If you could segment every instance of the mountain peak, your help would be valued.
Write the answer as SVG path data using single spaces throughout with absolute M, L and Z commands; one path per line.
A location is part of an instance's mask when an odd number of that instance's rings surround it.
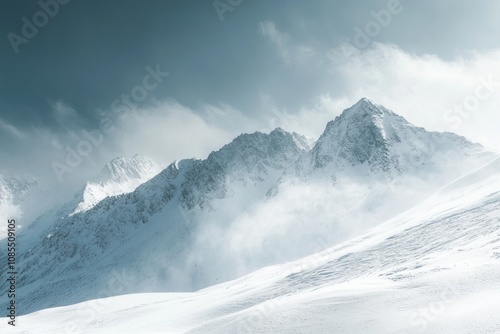
M 362 98 L 355 104 L 349 108 L 345 109 L 342 113 L 333 120 L 328 123 L 325 132 L 338 131 L 340 126 L 344 132 L 352 132 L 355 128 L 360 131 L 372 131 L 379 132 L 386 140 L 389 132 L 392 132 L 391 128 L 398 127 L 415 127 L 403 117 L 397 114 L 383 106 L 378 104 L 367 98 Z
M 125 182 L 131 179 L 141 178 L 146 174 L 157 173 L 160 169 L 156 162 L 151 159 L 141 155 L 137 154 L 131 158 L 125 157 L 119 157 L 115 158 L 105 165 L 99 174 L 91 182 L 99 183 L 112 182 Z
M 125 157 L 118 157 L 108 162 L 98 174 L 86 184 L 80 192 L 75 195 L 74 203 L 70 204 L 73 207 L 71 215 L 83 211 L 89 210 L 106 197 L 115 196 L 131 192 L 135 190 L 140 185 L 158 174 L 161 170 L 160 166 L 150 158 L 137 154 L 131 158 Z
M 298 135 L 278 129 L 269 134 L 259 132 L 241 135 L 203 160 L 183 160 L 173 163 L 162 172 L 137 188 L 145 179 L 133 179 L 126 183 L 112 181 L 89 184 L 78 196 L 74 213 L 68 217 L 55 212 L 34 224 L 30 237 L 25 239 L 24 248 L 29 250 L 23 257 L 20 269 L 28 280 L 21 281 L 19 300 L 25 313 L 47 305 L 54 306 L 57 295 L 64 295 L 64 302 L 78 302 L 91 291 L 105 288 L 107 274 L 113 270 L 128 272 L 134 268 L 144 269 L 144 275 L 136 275 L 127 293 L 137 292 L 138 288 L 154 283 L 154 289 L 187 288 L 199 289 L 218 279 L 224 279 L 239 272 L 240 255 L 249 259 L 249 263 L 262 259 L 266 261 L 290 250 L 290 241 L 303 240 L 306 252 L 317 244 L 317 235 L 335 234 L 336 226 L 350 226 L 341 219 L 352 216 L 353 222 L 363 221 L 358 210 L 366 210 L 368 216 L 375 215 L 394 199 L 400 203 L 410 199 L 412 187 L 430 181 L 443 185 L 457 177 L 462 168 L 481 163 L 468 142 L 456 135 L 431 132 L 407 124 L 403 118 L 365 98 L 331 122 L 312 150 L 301 149 Z M 107 166 L 127 169 L 126 163 L 136 159 L 118 158 Z M 238 256 L 214 256 L 228 253 L 237 242 L 244 246 Z M 40 279 L 49 287 L 34 297 L 29 292 L 39 288 Z M 193 268 L 198 267 L 182 276 L 175 274 L 184 268 Z M 277 245 L 275 253 L 268 253 L 269 245 Z M 308 226 L 316 221 L 321 230 Z M 212 236 L 221 237 L 221 242 L 214 243 Z M 0 262 L 7 261 L 1 251 Z M 387 202 L 383 202 L 385 192 L 389 195 Z M 293 232 L 292 238 L 281 231 Z M 149 225 L 140 229 L 137 223 Z M 221 271 L 225 267 L 237 269 Z M 57 283 L 58 289 L 49 289 Z M 103 259 L 96 264 L 95 258 Z
M 402 117 L 398 115 L 381 105 L 377 104 L 373 101 L 367 98 L 362 98 L 355 104 L 351 107 L 343 111 L 343 113 L 351 114 L 364 115 L 376 116 L 391 115 L 399 116 L 402 120 Z
M 270 134 L 280 134 L 287 133 L 287 131 L 286 131 L 280 127 L 275 128 L 274 130 L 272 130 Z
M 374 101 L 368 98 L 364 97 L 362 97 L 359 101 L 354 104 L 353 107 L 360 106 L 358 107 L 365 106 L 378 106 Z
M 401 116 L 367 98 L 363 98 L 350 108 L 346 109 L 334 120 L 329 122 L 325 130 L 312 151 L 312 158 L 311 165 L 313 169 L 326 167 L 337 172 L 341 170 L 348 170 L 355 166 L 364 166 L 366 173 L 377 172 L 383 172 L 388 175 L 394 175 L 406 170 L 414 169 L 419 166 L 413 161 L 415 156 L 428 156 L 427 151 L 446 151 L 445 146 L 438 143 L 448 142 L 451 146 L 456 145 L 456 152 L 462 152 L 464 147 L 472 148 L 473 144 L 456 135 L 445 139 L 444 134 L 429 132 L 422 128 L 414 126 Z

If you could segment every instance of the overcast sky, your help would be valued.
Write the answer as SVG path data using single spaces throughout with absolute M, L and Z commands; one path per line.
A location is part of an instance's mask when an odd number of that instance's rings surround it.
M 61 163 L 63 184 L 77 183 L 95 173 L 112 157 L 142 153 L 165 163 L 181 158 L 204 157 L 242 132 L 269 131 L 278 126 L 317 138 L 328 121 L 364 96 L 384 105 L 407 118 L 412 123 L 432 130 L 451 131 L 500 150 L 499 112 L 500 106 L 500 20 L 500 2 L 489 0 L 470 1 L 464 0 L 381 0 L 365 1 L 303 0 L 274 1 L 260 0 L 180 0 L 176 1 L 156 0 L 51 0 L 31 1 L 5 0 L 0 3 L 0 151 L 0 173 L 31 173 L 55 182 L 61 181 L 54 169 L 54 162 Z M 80 151 L 81 160 L 68 165 L 68 150 Z

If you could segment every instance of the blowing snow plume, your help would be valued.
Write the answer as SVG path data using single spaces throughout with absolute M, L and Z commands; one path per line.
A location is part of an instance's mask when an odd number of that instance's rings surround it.
M 160 291 L 190 291 L 234 278 L 266 265 L 295 259 L 329 247 L 406 210 L 464 173 L 494 158 L 496 154 L 453 133 L 430 132 L 409 123 L 402 117 L 367 99 L 362 99 L 327 125 L 325 131 L 311 148 L 304 137 L 278 129 L 268 133 L 242 134 L 204 160 L 182 160 L 171 165 L 130 193 L 105 198 L 88 210 L 48 220 L 42 216 L 18 236 L 23 256 L 19 263 L 24 279 L 19 283 L 22 314 L 48 307 L 70 304 L 94 298 L 93 291 L 106 291 L 111 295 L 137 292 Z M 109 292 L 108 285 L 117 273 L 127 276 L 126 284 L 118 291 Z

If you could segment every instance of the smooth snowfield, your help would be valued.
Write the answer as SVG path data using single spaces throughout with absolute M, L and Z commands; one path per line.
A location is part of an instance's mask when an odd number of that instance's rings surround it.
M 445 187 L 424 203 L 352 240 L 322 252 L 297 261 L 265 268 L 236 280 L 191 293 L 163 293 L 126 295 L 44 310 L 19 317 L 16 328 L 7 325 L 7 318 L 0 318 L 2 333 L 264 333 L 500 333 L 500 209 L 500 159 L 487 166 Z

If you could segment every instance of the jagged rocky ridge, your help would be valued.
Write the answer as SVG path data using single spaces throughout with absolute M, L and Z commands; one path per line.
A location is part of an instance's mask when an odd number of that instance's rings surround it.
M 403 118 L 367 99 L 362 99 L 327 125 L 326 129 L 312 149 L 307 148 L 307 141 L 300 135 L 277 129 L 268 134 L 258 133 L 241 135 L 203 160 L 188 159 L 175 162 L 130 193 L 105 198 L 89 208 L 34 224 L 20 235 L 20 274 L 22 278 L 19 284 L 21 312 L 26 313 L 43 308 L 95 298 L 97 292 L 104 290 L 111 294 L 160 290 L 178 290 L 201 287 L 243 273 L 237 269 L 239 257 L 221 253 L 205 255 L 210 259 L 203 263 L 194 250 L 206 231 L 204 225 L 213 226 L 216 230 L 210 243 L 227 242 L 232 239 L 215 239 L 222 231 L 232 229 L 241 212 L 254 205 L 265 205 L 270 193 L 278 197 L 283 184 L 298 182 L 314 185 L 319 181 L 334 190 L 340 179 L 359 180 L 363 185 L 388 180 L 402 180 L 409 176 L 426 182 L 430 178 L 438 178 L 442 185 L 462 173 L 461 167 L 471 167 L 492 156 L 482 147 L 454 134 L 428 132 L 409 123 Z M 117 271 L 127 274 L 131 281 L 119 291 L 109 291 L 105 289 Z M 286 260 L 286 252 L 280 248 L 281 243 L 273 243 L 273 250 Z M 322 233 L 316 222 L 308 222 L 313 236 L 315 227 Z M 306 246 L 301 250 L 304 256 L 316 250 Z M 210 262 L 215 255 L 221 257 L 219 262 Z M 274 224 L 271 219 L 265 226 Z M 251 259 L 252 254 L 243 254 Z

